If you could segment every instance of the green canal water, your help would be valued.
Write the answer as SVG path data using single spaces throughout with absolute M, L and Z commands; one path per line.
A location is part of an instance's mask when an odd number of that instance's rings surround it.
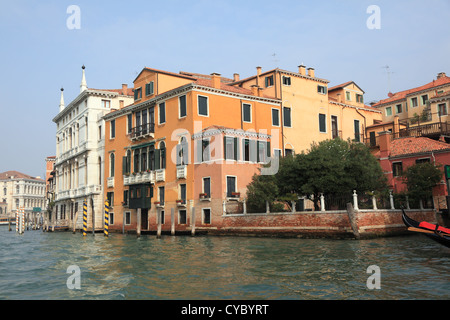
M 164 236 L 160 239 L 145 235 L 139 238 L 134 235 L 111 234 L 107 239 L 101 234 L 83 236 L 79 233 L 27 231 L 22 236 L 8 230 L 7 226 L 0 226 L 0 300 L 43 299 L 102 299 L 106 300 L 157 299 L 173 300 L 178 299 L 201 300 L 219 299 L 270 300 L 399 299 L 421 299 L 450 300 L 450 250 L 420 235 L 366 240 L 292 239 L 243 237 L 177 236 Z M 373 265 L 379 266 L 380 289 L 368 289 L 366 280 L 374 274 L 366 270 Z M 74 282 L 71 266 L 79 267 L 79 289 L 73 287 Z

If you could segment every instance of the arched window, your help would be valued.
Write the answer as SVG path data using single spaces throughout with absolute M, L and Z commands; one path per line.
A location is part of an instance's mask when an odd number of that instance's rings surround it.
M 114 153 L 111 153 L 110 156 L 110 177 L 114 177 L 115 167 L 115 157 Z

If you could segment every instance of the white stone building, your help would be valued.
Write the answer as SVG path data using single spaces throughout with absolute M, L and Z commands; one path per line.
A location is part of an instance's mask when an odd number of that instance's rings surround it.
M 0 202 L 6 203 L 6 215 L 14 217 L 17 209 L 23 207 L 26 214 L 31 213 L 35 213 L 43 211 L 45 207 L 45 181 L 39 177 L 33 177 L 17 171 L 7 171 L 0 174 L 0 179 L 1 193 Z M 5 215 L 4 208 L 1 213 Z
M 134 102 L 132 89 L 128 89 L 126 84 L 122 85 L 122 89 L 91 89 L 87 87 L 85 76 L 85 67 L 82 66 L 82 80 L 80 86 L 80 94 L 66 106 L 64 102 L 63 89 L 61 89 L 61 99 L 58 113 L 53 120 L 56 124 L 56 150 L 55 173 L 56 177 L 55 200 L 53 211 L 53 219 L 62 220 L 72 228 L 75 222 L 76 229 L 82 229 L 82 219 L 83 201 L 87 199 L 88 209 L 88 229 L 92 230 L 92 224 L 97 231 L 103 228 L 103 189 L 104 139 L 105 133 L 103 116 L 111 111 L 119 109 Z

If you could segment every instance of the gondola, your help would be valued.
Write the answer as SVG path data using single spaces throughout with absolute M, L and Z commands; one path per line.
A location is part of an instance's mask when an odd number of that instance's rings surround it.
M 432 224 L 427 222 L 418 222 L 414 220 L 407 216 L 404 210 L 402 208 L 402 219 L 404 223 L 408 228 L 409 231 L 417 232 L 422 233 L 429 238 L 445 246 L 450 248 L 450 229 L 437 225 Z

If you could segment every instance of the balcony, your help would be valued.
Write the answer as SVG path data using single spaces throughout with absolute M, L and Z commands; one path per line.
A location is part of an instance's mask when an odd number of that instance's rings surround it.
M 143 139 L 149 137 L 154 138 L 154 130 L 155 126 L 154 123 L 149 123 L 141 125 L 132 128 L 131 133 L 131 139 L 134 140 L 138 140 Z
M 108 177 L 107 180 L 107 187 L 109 188 L 113 188 L 114 186 L 114 177 Z
M 153 171 L 149 171 L 145 172 L 139 172 L 128 175 L 123 175 L 124 185 L 130 185 L 144 183 L 155 183 L 155 172 Z
M 176 169 L 177 171 L 177 179 L 185 179 L 187 176 L 187 166 L 185 165 L 179 165 L 179 167 L 178 165 Z
M 187 200 L 185 199 L 180 199 L 176 200 L 176 203 L 178 207 L 186 207 L 187 205 Z
M 164 181 L 165 181 L 165 169 L 158 169 L 160 170 L 156 170 L 156 180 L 157 182 Z

